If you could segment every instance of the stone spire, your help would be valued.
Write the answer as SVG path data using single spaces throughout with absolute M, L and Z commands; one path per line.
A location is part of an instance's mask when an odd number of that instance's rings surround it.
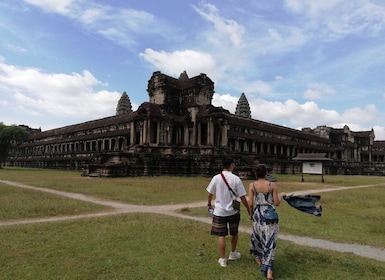
M 189 79 L 189 78 L 186 71 L 183 71 L 180 75 L 178 79 L 181 80 L 185 80 Z
M 132 107 L 131 102 L 126 92 L 123 92 L 122 96 L 121 97 L 118 102 L 116 110 L 116 115 L 120 115 L 125 113 L 129 113 L 132 112 Z
M 236 107 L 235 115 L 244 117 L 249 118 L 251 118 L 251 112 L 249 104 L 247 99 L 244 93 L 242 93 L 238 101 L 238 103 Z

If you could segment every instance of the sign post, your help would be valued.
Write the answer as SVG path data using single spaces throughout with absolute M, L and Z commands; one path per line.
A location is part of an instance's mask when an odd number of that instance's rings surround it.
M 326 153 L 311 153 L 307 154 L 305 153 L 301 153 L 294 157 L 293 160 L 297 160 L 302 162 L 302 167 L 301 171 L 302 179 L 301 181 L 304 182 L 304 174 L 312 174 L 321 175 L 322 179 L 321 178 L 322 183 L 324 182 L 323 161 L 329 161 L 332 159 L 326 158 Z

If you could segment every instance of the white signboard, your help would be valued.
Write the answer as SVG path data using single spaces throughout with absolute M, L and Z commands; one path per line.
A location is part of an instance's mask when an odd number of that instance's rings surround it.
M 306 174 L 322 174 L 322 162 L 311 162 L 305 161 L 307 162 L 303 162 L 303 173 Z

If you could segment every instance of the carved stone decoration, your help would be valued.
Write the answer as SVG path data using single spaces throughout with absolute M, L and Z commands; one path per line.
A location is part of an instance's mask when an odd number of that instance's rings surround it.
M 122 96 L 121 97 L 118 102 L 116 111 L 116 115 L 119 115 L 127 113 L 131 113 L 132 111 L 132 107 L 131 102 L 126 92 L 123 92 Z
M 244 93 L 242 93 L 238 101 L 236 108 L 235 115 L 242 116 L 242 117 L 251 118 L 251 112 L 249 104 L 247 99 Z

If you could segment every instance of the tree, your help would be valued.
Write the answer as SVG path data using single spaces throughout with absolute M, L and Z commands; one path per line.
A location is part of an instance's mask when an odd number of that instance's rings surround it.
M 11 149 L 13 145 L 16 145 L 28 139 L 28 133 L 25 127 L 15 125 L 7 126 L 0 122 L 0 169 L 2 165 L 1 163 L 9 156 L 10 149 Z

